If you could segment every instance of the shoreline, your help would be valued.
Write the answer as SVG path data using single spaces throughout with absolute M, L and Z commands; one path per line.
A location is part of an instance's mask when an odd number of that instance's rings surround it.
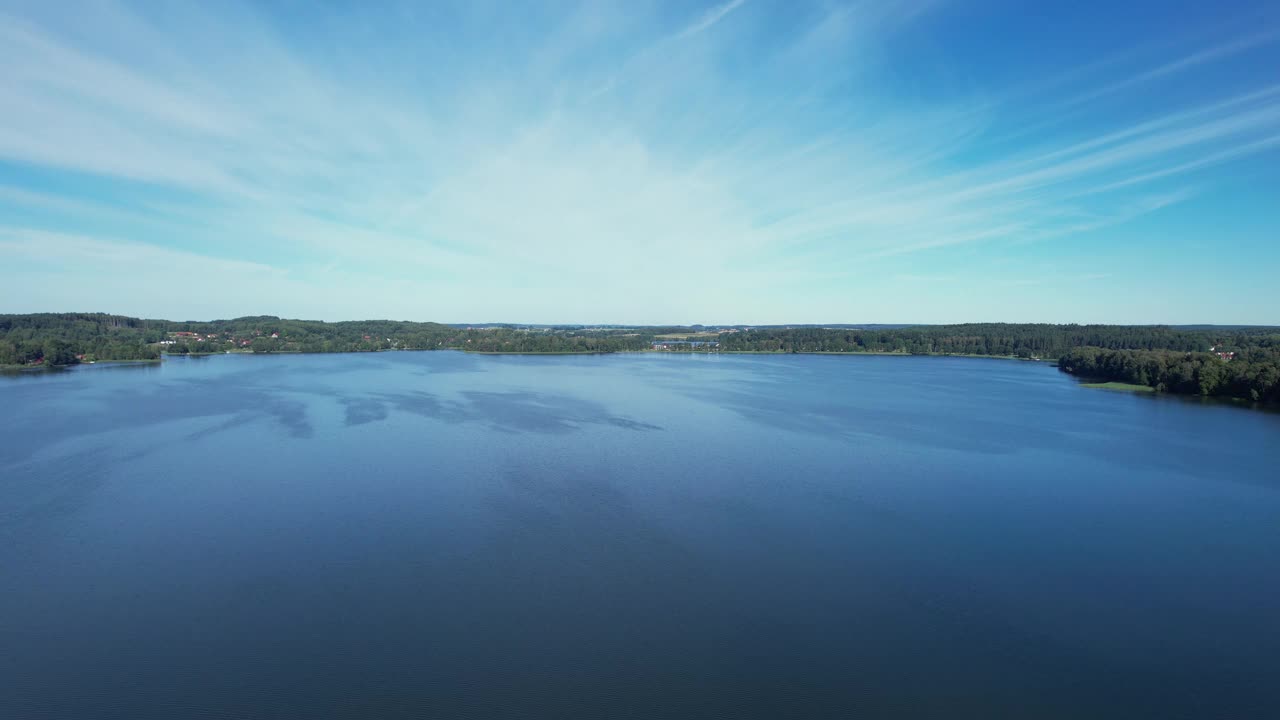
M 1058 367 L 1059 361 L 1055 359 L 1008 356 L 943 353 L 917 353 L 870 351 L 809 351 L 805 352 L 748 350 L 707 352 L 659 350 L 545 351 L 483 351 L 441 347 L 416 349 L 403 348 L 333 352 L 307 352 L 299 350 L 256 352 L 249 350 L 177 354 L 164 354 L 159 358 L 150 358 L 126 360 L 105 360 L 67 365 L 46 366 L 42 365 L 0 365 L 0 375 L 11 376 L 63 371 L 82 366 L 100 365 L 113 366 L 141 366 L 162 364 L 171 358 L 204 358 L 222 355 L 337 355 L 379 352 L 457 352 L 465 354 L 484 356 L 593 356 L 620 355 L 669 355 L 692 356 L 733 355 L 784 355 L 910 357 L 943 358 L 952 357 L 977 359 L 1028 362 Z M 1156 391 L 1155 387 L 1110 381 L 1092 381 L 1072 375 L 1078 387 L 1154 397 L 1168 397 L 1270 411 L 1280 410 L 1280 406 L 1237 397 L 1218 395 L 1206 396 L 1194 394 Z
M 81 367 L 100 365 L 154 364 L 162 363 L 163 358 L 141 358 L 139 359 L 109 360 L 102 360 L 82 362 L 72 364 L 52 365 L 37 364 L 33 365 L 0 365 L 0 372 L 31 372 L 64 370 Z
M 1080 387 L 1118 392 L 1150 393 L 1154 394 L 1157 392 L 1154 387 L 1143 385 L 1113 381 L 1104 381 L 1102 382 L 1083 382 L 1079 383 Z
M 268 352 L 257 352 L 250 350 L 178 353 L 162 352 L 162 357 L 158 358 L 119 360 L 105 360 L 57 366 L 61 368 L 92 364 L 147 363 L 159 363 L 169 358 L 204 357 L 227 355 L 332 355 L 395 352 L 460 352 L 473 355 L 635 355 L 639 354 L 698 355 L 811 355 L 842 356 L 915 357 L 951 357 L 1006 360 L 1045 363 L 1055 366 L 1059 360 L 1052 358 L 1024 358 L 1008 355 L 992 355 L 949 353 L 915 353 L 888 351 L 814 351 L 750 350 L 696 351 L 640 349 L 636 350 L 600 350 L 532 351 L 503 350 L 485 351 L 443 347 L 439 348 L 384 348 L 373 350 L 357 350 L 330 352 L 309 352 L 302 350 L 276 350 Z M 42 369 L 43 365 L 4 365 L 0 370 Z
M 1011 355 L 993 355 L 950 353 L 915 353 L 888 351 L 795 351 L 797 352 L 778 350 L 774 351 L 754 350 L 723 350 L 713 354 L 772 355 L 818 355 L 857 356 L 862 355 L 888 357 L 955 357 L 981 359 L 1014 360 L 1024 362 L 1035 362 L 1056 365 L 1059 361 L 1055 358 L 1040 358 L 1036 357 L 1024 358 Z

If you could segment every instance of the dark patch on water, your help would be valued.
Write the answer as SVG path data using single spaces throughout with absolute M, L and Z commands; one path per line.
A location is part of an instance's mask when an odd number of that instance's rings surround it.
M 7 718 L 338 717 L 892 717 L 1272 717 L 1280 707 L 1274 603 L 1280 582 L 1272 567 L 1280 509 L 1273 468 L 1280 465 L 1280 423 L 1274 415 L 1137 399 L 1079 388 L 1046 366 L 964 359 L 793 357 L 481 357 L 424 352 L 343 356 L 214 357 L 139 373 L 67 372 L 0 382 L 0 715 Z
M 359 425 L 386 419 L 388 412 L 386 404 L 377 400 L 366 398 L 349 398 L 341 400 L 345 407 L 345 422 L 347 426 Z
M 494 430 L 505 432 L 561 434 L 573 433 L 588 425 L 606 425 L 634 431 L 662 430 L 660 426 L 626 417 L 611 414 L 600 404 L 567 395 L 521 391 L 498 392 L 492 391 L 462 391 L 456 399 L 445 398 L 426 391 L 416 391 L 411 393 L 382 394 L 369 398 L 343 400 L 350 416 L 352 406 L 359 407 L 365 422 L 375 419 L 385 419 L 385 409 L 390 407 L 400 411 L 450 423 L 482 423 Z

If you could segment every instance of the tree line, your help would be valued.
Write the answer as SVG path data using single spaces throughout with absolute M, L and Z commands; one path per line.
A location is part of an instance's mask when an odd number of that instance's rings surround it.
M 1231 397 L 1254 401 L 1280 402 L 1280 327 L 1216 328 L 1179 328 L 1160 326 L 997 324 L 925 326 L 865 330 L 808 327 L 752 330 L 720 334 L 721 351 L 813 353 L 818 352 L 867 352 L 913 354 L 943 354 L 1058 359 L 1060 369 L 1091 380 L 1122 382 L 1148 386 L 1160 392 Z
M 333 322 L 284 319 L 272 316 L 256 316 L 206 322 L 154 320 L 95 313 L 0 315 L 0 365 L 68 365 L 83 361 L 155 359 L 163 352 L 177 355 L 233 351 L 322 353 L 391 350 L 456 349 L 483 352 L 546 352 L 550 353 L 635 351 L 647 348 L 653 334 L 622 329 L 481 327 L 460 328 L 438 323 L 376 320 Z
M 951 325 L 917 326 L 889 329 L 833 329 L 808 327 L 777 329 L 763 329 L 721 334 L 719 347 L 725 351 L 822 352 L 879 352 L 914 354 L 944 354 L 1039 358 L 1057 358 L 1073 348 L 1088 346 L 1112 349 L 1164 349 L 1186 351 L 1207 351 L 1223 334 L 1234 336 L 1249 331 L 1198 331 L 1157 326 L 1073 325 L 984 323 Z
M 1255 347 L 1235 351 L 1230 361 L 1214 353 L 1200 352 L 1175 352 L 1164 350 L 1114 350 L 1090 347 L 1072 349 L 1059 361 L 1061 370 L 1089 379 L 1120 382 L 1149 386 L 1160 392 L 1239 398 L 1257 402 L 1280 402 L 1280 351 L 1269 347 Z
M 722 330 L 717 337 L 718 351 L 801 353 L 833 352 L 856 353 L 942 354 L 1059 359 L 1061 369 L 1086 378 L 1148 385 L 1160 391 L 1236 397 L 1253 400 L 1276 401 L 1276 377 L 1280 372 L 1280 327 L 1195 327 L 981 323 L 949 325 L 857 328 L 810 326 Z M 162 351 L 174 354 L 236 351 L 309 353 L 449 349 L 479 352 L 549 353 L 648 351 L 655 337 L 707 329 L 699 326 L 589 328 L 580 326 L 528 327 L 496 325 L 462 328 L 438 323 L 378 320 L 329 322 L 255 316 L 205 322 L 156 320 L 95 313 L 0 315 L 0 365 L 70 365 L 81 361 L 155 359 Z M 1228 360 L 1215 353 L 1234 353 Z
M 83 313 L 68 314 L 0 315 L 0 365 L 29 365 L 35 363 L 51 365 L 69 365 L 85 360 L 127 360 L 156 359 L 161 355 L 159 349 L 152 344 L 164 338 L 164 330 L 149 321 L 115 315 Z

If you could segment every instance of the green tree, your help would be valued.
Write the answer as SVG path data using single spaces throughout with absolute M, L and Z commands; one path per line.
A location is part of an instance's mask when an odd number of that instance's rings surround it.
M 47 339 L 43 345 L 43 361 L 45 365 L 71 365 L 77 362 L 76 354 L 67 342 L 57 339 Z
M 252 341 L 251 348 L 256 353 L 270 353 L 278 350 L 278 341 L 269 337 L 257 337 Z

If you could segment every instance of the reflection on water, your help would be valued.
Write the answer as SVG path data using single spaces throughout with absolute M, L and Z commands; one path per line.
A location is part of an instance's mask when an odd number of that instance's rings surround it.
M 1269 717 L 1280 704 L 1280 631 L 1272 621 L 1280 579 L 1272 570 L 1280 518 L 1280 416 L 1175 400 L 1096 392 L 1043 365 L 954 358 L 639 355 L 534 357 L 407 352 L 332 356 L 225 356 L 0 377 L 0 664 L 0 717 L 898 717 Z

